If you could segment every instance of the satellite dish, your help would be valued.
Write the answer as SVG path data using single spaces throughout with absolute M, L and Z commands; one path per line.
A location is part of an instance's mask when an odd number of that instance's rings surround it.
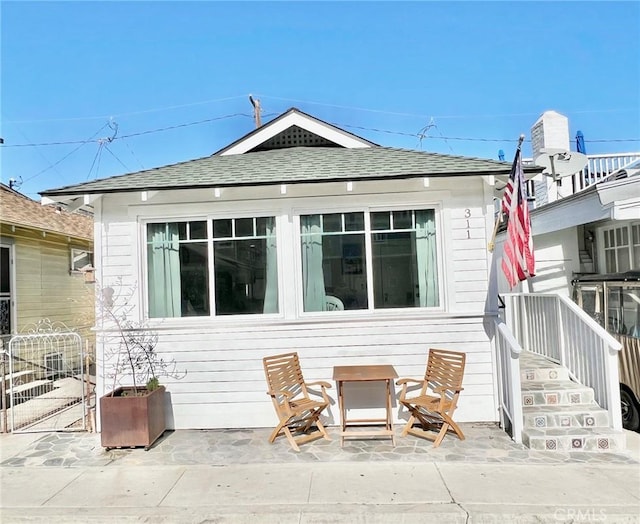
M 588 159 L 587 155 L 563 149 L 550 148 L 540 149 L 540 155 L 535 158 L 534 162 L 535 164 L 546 168 L 543 173 L 554 178 L 554 180 L 567 176 L 572 175 L 582 170 L 588 163 Z

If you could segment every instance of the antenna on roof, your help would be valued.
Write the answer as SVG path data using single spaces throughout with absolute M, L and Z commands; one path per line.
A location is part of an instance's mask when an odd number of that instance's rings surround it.
M 23 182 L 21 177 L 18 178 L 20 179 L 10 178 L 9 181 L 9 188 L 17 190 L 21 186 Z
M 249 98 L 249 99 L 254 109 L 254 117 L 256 128 L 259 128 L 261 125 L 261 119 L 260 115 L 261 111 L 260 101 L 258 99 L 254 99 L 250 93 Z

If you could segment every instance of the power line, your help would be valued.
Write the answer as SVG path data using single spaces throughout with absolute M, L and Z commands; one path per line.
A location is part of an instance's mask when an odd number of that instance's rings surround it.
M 539 116 L 541 112 L 496 114 L 461 115 L 426 115 L 411 113 L 397 112 L 351 106 L 332 104 L 322 102 L 272 96 L 268 95 L 255 95 L 264 98 L 268 98 L 276 100 L 301 103 L 321 106 L 360 111 L 399 116 L 442 119 L 485 118 L 514 117 L 535 116 Z M 637 108 L 615 108 L 613 109 L 606 109 L 566 111 L 567 113 L 574 114 L 603 113 L 630 112 L 637 112 Z
M 27 120 L 5 120 L 5 123 L 36 123 L 91 120 L 105 119 L 150 113 L 195 106 L 225 101 L 233 100 L 246 97 L 246 95 L 235 96 L 222 98 L 196 102 L 182 104 L 163 107 L 109 115 L 104 115 L 85 117 L 79 117 L 57 118 L 49 119 Z
M 26 179 L 25 182 L 27 182 L 37 177 L 50 169 L 54 168 L 69 157 L 76 152 L 86 144 L 92 142 L 93 140 L 108 124 L 106 124 L 101 127 L 88 139 L 80 142 L 79 146 L 68 153 L 59 160 L 53 164 L 46 168 L 45 168 L 34 175 Z
M 478 142 L 517 142 L 518 139 L 487 138 L 481 137 L 461 137 L 443 136 L 438 128 L 440 137 L 433 136 L 429 137 L 424 135 L 424 129 L 417 133 L 412 133 L 346 124 L 338 123 L 330 123 L 338 127 L 368 131 L 416 138 L 420 139 L 429 138 L 436 138 L 444 140 L 448 140 Z M 140 136 L 176 129 L 183 128 L 210 122 L 241 116 L 253 118 L 253 115 L 245 113 L 236 113 L 227 115 L 181 124 L 148 130 L 115 137 L 109 142 Z M 87 139 L 89 140 L 79 140 L 37 143 L 17 144 L 0 144 L 0 148 L 23 147 L 35 147 L 78 144 L 83 145 L 92 142 L 98 142 L 99 140 Z M 595 139 L 585 140 L 586 143 L 605 143 L 640 142 L 640 138 L 626 138 L 624 139 Z M 264 116 L 271 116 L 275 113 L 268 113 Z
M 235 113 L 227 115 L 181 124 L 148 130 L 112 138 L 112 141 L 139 136 L 160 132 L 197 125 L 210 122 L 241 116 L 253 118 L 253 115 L 245 113 Z M 38 147 L 47 146 L 66 145 L 83 144 L 100 141 L 98 140 L 87 139 L 89 140 L 79 140 L 63 141 L 40 143 L 18 144 L 2 144 L 0 147 L 6 148 L 17 147 Z M 271 116 L 271 113 L 265 116 Z M 102 129 L 109 124 L 106 124 Z

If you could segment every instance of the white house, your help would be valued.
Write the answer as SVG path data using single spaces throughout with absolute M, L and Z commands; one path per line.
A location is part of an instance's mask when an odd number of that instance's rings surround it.
M 290 110 L 214 154 L 204 158 L 42 192 L 44 197 L 76 206 L 92 205 L 95 213 L 95 256 L 97 281 L 105 288 L 119 281 L 136 289 L 131 303 L 136 320 L 147 321 L 159 334 L 158 350 L 188 372 L 184 379 L 164 382 L 171 396 L 171 425 L 175 428 L 224 428 L 273 426 L 275 418 L 266 389 L 262 357 L 297 350 L 307 380 L 331 380 L 333 365 L 392 363 L 400 377 L 422 377 L 429 347 L 447 348 L 468 353 L 464 389 L 456 416 L 458 421 L 498 421 L 496 358 L 492 340 L 498 299 L 490 284 L 491 253 L 486 248 L 494 223 L 494 189 L 497 180 L 504 186 L 511 163 L 379 146 L 295 109 Z M 104 338 L 98 330 L 98 362 L 105 353 Z M 328 424 L 339 421 L 336 404 L 330 408 Z M 528 178 L 543 170 L 532 166 L 524 168 Z M 100 377 L 97 392 L 104 393 L 110 386 Z M 396 421 L 405 416 L 393 401 Z M 362 406 L 372 390 L 361 391 Z

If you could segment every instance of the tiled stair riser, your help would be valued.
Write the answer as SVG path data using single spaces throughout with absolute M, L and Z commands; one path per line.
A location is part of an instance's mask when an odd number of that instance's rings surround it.
M 567 368 L 559 367 L 532 368 L 528 368 L 521 371 L 521 382 L 550 382 L 557 381 L 561 382 L 570 380 Z
M 523 443 L 531 449 L 543 451 L 562 451 L 566 452 L 571 451 L 602 452 L 621 451 L 625 449 L 625 440 L 623 434 L 604 430 L 604 428 L 600 428 L 598 434 L 584 434 L 580 432 L 574 432 L 571 435 L 569 431 L 564 435 L 557 435 L 547 434 L 533 430 L 527 430 L 523 432 Z
M 595 405 L 591 406 L 585 406 L 581 411 L 563 412 L 543 412 L 533 409 L 529 412 L 524 414 L 524 428 L 540 429 L 551 428 L 609 428 L 609 413 Z
M 590 404 L 594 403 L 594 391 L 590 388 L 572 388 L 568 390 L 563 390 L 558 388 L 543 390 L 527 390 L 527 384 L 522 384 L 522 403 L 523 407 L 532 406 L 557 405 L 567 405 Z

